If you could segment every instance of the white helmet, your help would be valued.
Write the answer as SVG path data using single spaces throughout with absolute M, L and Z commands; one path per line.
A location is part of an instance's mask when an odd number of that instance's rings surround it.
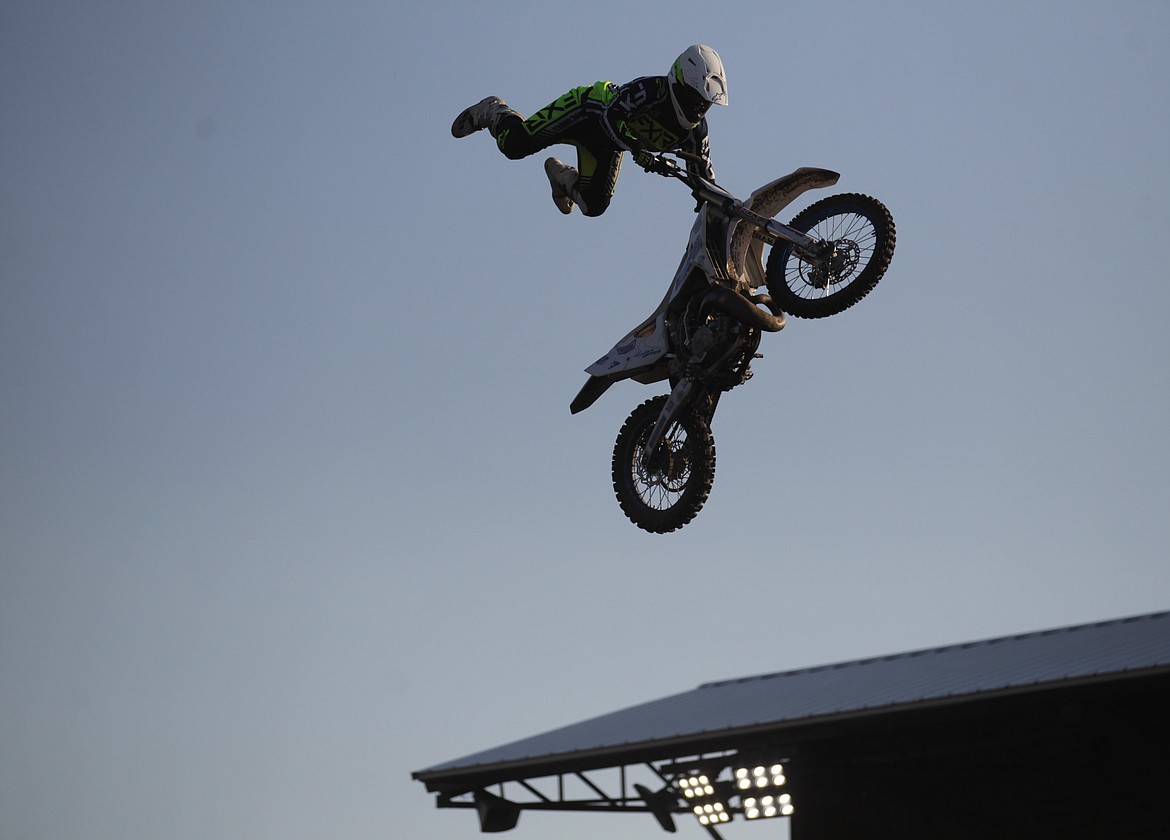
M 718 54 L 709 46 L 697 44 L 687 48 L 674 63 L 669 77 L 671 98 L 677 115 L 682 122 L 697 125 L 711 104 L 728 105 L 726 76 L 722 62 Z

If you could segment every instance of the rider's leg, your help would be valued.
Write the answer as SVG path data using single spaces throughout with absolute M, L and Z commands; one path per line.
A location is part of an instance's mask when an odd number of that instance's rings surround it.
M 591 87 L 579 87 L 569 91 L 556 100 L 525 119 L 518 115 L 502 117 L 496 125 L 494 133 L 499 149 L 510 159 L 516 160 L 529 156 L 554 144 L 574 142 L 573 135 L 575 128 L 591 116 L 584 109 Z
M 579 178 L 576 195 L 583 214 L 587 216 L 600 216 L 608 207 L 613 196 L 624 153 L 613 149 L 606 144 L 578 143 L 578 162 Z
M 501 151 L 511 159 L 521 159 L 556 144 L 564 143 L 577 145 L 576 137 L 581 127 L 596 117 L 586 109 L 593 87 L 579 87 L 569 91 L 525 120 L 510 118 L 502 119 L 498 125 L 497 143 Z M 575 204 L 581 204 L 584 213 L 585 207 L 577 194 L 578 170 L 564 164 L 555 157 L 546 160 L 544 169 L 551 185 L 553 202 L 561 212 L 567 214 L 571 212 Z
M 608 149 L 598 153 L 581 143 L 577 143 L 578 157 L 578 168 L 572 168 L 554 157 L 547 158 L 544 168 L 551 184 L 553 200 L 562 213 L 569 214 L 575 203 L 585 216 L 600 216 L 607 208 L 613 195 L 617 177 L 621 164 L 622 154 Z
M 599 122 L 605 102 L 611 95 L 608 82 L 572 89 L 526 119 L 495 97 L 490 97 L 463 112 L 452 127 L 452 132 L 458 136 L 457 129 L 470 133 L 483 127 L 489 128 L 501 152 L 511 159 L 522 159 L 555 144 L 572 144 L 578 149 L 578 168 L 567 166 L 555 158 L 546 160 L 545 170 L 551 184 L 554 203 L 562 213 L 570 213 L 575 203 L 585 215 L 594 216 L 603 213 L 612 197 L 621 160 L 621 152 L 613 149 Z

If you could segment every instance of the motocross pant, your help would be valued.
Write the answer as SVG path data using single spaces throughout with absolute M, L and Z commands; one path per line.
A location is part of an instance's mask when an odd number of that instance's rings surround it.
M 624 152 L 615 146 L 606 133 L 601 122 L 605 107 L 615 96 L 616 87 L 608 82 L 598 82 L 593 85 L 574 88 L 526 119 L 514 114 L 504 115 L 496 125 L 495 134 L 498 147 L 509 159 L 517 160 L 529 156 L 554 144 L 571 144 L 577 149 L 579 207 L 586 216 L 599 216 L 606 210 L 613 196 Z

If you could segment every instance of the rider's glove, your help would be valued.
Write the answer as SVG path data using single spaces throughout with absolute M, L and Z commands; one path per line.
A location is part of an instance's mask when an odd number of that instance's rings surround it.
M 634 160 L 636 164 L 648 172 L 653 172 L 657 160 L 651 153 L 645 150 L 641 150 L 634 153 Z
M 643 151 L 634 152 L 634 159 L 636 163 L 648 172 L 664 175 L 670 174 L 671 170 L 669 162 L 647 151 Z

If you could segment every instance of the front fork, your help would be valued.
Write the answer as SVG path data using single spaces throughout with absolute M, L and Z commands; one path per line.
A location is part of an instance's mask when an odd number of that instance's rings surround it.
M 794 244 L 799 250 L 814 254 L 822 243 L 821 240 L 811 237 L 804 233 L 776 220 L 766 220 L 763 226 L 766 231 L 776 237 Z
M 683 377 L 673 388 L 642 450 L 641 457 L 641 467 L 649 468 L 650 459 L 659 446 L 666 431 L 679 415 L 680 411 L 686 407 L 696 383 L 695 379 L 688 377 Z
M 847 243 L 830 241 L 811 237 L 787 225 L 773 220 L 768 222 L 765 227 L 768 234 L 793 244 L 795 256 L 812 267 L 815 287 L 824 289 L 833 273 L 846 273 L 840 270 L 839 263 L 847 262 L 852 258 Z

